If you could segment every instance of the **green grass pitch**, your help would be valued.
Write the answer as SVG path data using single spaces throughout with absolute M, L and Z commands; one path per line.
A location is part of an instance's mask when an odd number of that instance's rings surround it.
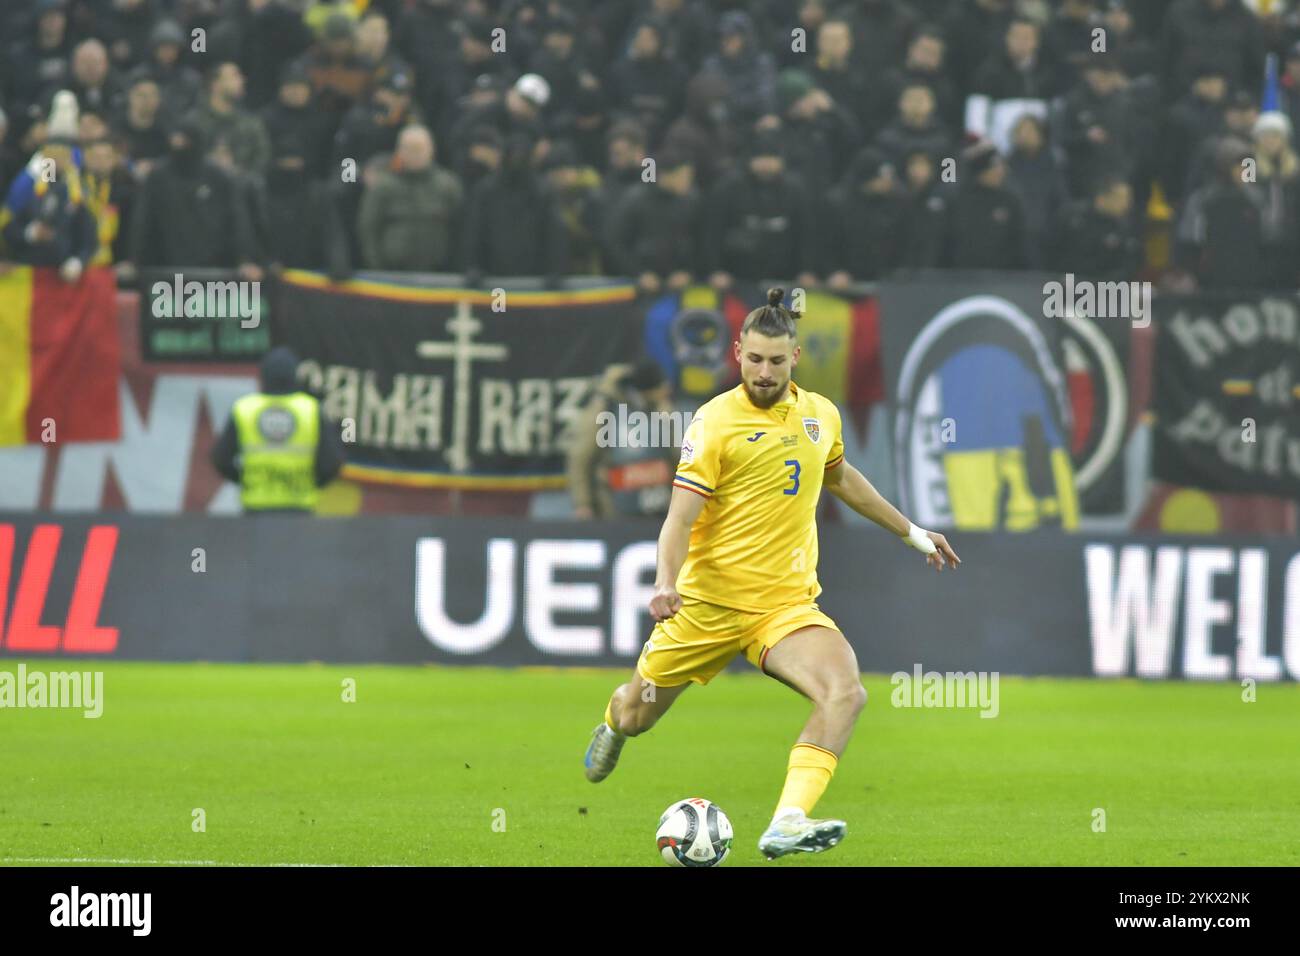
M 1262 684 L 1249 704 L 1236 684 L 1003 678 L 999 717 L 983 720 L 975 710 L 893 708 L 887 675 L 867 675 L 869 703 L 818 813 L 848 820 L 848 838 L 831 852 L 765 863 L 755 847 L 783 782 L 786 757 L 809 707 L 789 689 L 756 673 L 724 674 L 707 687 L 689 689 L 655 730 L 628 743 L 616 773 L 598 786 L 584 780 L 580 759 L 609 694 L 626 671 L 355 666 L 156 664 L 28 660 L 28 668 L 104 670 L 104 713 L 96 720 L 70 710 L 0 709 L 0 864 L 191 861 L 230 864 L 661 865 L 654 848 L 654 828 L 661 810 L 680 797 L 706 796 L 728 812 L 737 835 L 728 865 L 1298 865 L 1300 857 L 1300 686 Z M 344 679 L 356 681 L 356 702 L 342 701 Z M 191 828 L 195 808 L 205 811 L 206 832 Z M 1094 808 L 1105 810 L 1105 832 L 1094 832 Z

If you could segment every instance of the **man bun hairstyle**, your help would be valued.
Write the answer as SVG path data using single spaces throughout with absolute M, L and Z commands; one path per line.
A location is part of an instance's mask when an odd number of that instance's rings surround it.
M 780 287 L 772 287 L 767 292 L 767 304 L 752 311 L 746 316 L 741 328 L 741 335 L 752 330 L 768 337 L 786 336 L 796 338 L 796 320 L 803 313 L 793 312 L 782 305 L 786 290 Z

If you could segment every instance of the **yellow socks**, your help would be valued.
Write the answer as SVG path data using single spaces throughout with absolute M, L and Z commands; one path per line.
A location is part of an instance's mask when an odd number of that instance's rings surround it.
M 788 811 L 799 809 L 806 815 L 810 814 L 826 789 L 838 762 L 834 754 L 813 744 L 800 742 L 794 746 L 789 757 L 787 778 L 779 800 L 775 816 L 782 816 Z
M 604 720 L 607 727 L 617 733 L 618 731 L 614 723 L 612 716 L 612 702 L 613 698 L 611 697 L 610 701 L 607 705 L 604 715 Z

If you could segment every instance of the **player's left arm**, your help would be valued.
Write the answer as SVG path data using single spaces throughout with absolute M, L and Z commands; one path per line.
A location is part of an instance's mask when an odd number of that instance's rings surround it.
M 914 525 L 886 500 L 861 472 L 842 459 L 824 472 L 823 487 L 855 511 L 902 538 L 909 545 L 926 554 L 927 563 L 941 571 L 946 565 L 956 568 L 961 562 L 943 535 L 939 533 L 926 531 Z
M 822 486 L 855 511 L 904 539 L 905 543 L 926 555 L 927 563 L 941 571 L 947 565 L 956 568 L 961 562 L 942 534 L 926 531 L 913 524 L 882 496 L 864 475 L 845 460 L 842 433 L 842 422 L 839 410 L 833 403 L 827 402 L 823 413 L 831 431 L 831 444 L 826 462 Z

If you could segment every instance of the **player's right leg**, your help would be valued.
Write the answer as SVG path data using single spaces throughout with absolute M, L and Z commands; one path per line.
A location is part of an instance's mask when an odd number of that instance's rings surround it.
M 584 759 L 585 772 L 588 780 L 598 782 L 604 779 L 615 767 L 623 745 L 628 737 L 636 736 L 650 729 L 668 709 L 676 698 L 690 685 L 690 680 L 676 686 L 663 687 L 657 685 L 644 676 L 638 667 L 630 681 L 618 687 L 610 699 L 604 720 L 595 729 Z

